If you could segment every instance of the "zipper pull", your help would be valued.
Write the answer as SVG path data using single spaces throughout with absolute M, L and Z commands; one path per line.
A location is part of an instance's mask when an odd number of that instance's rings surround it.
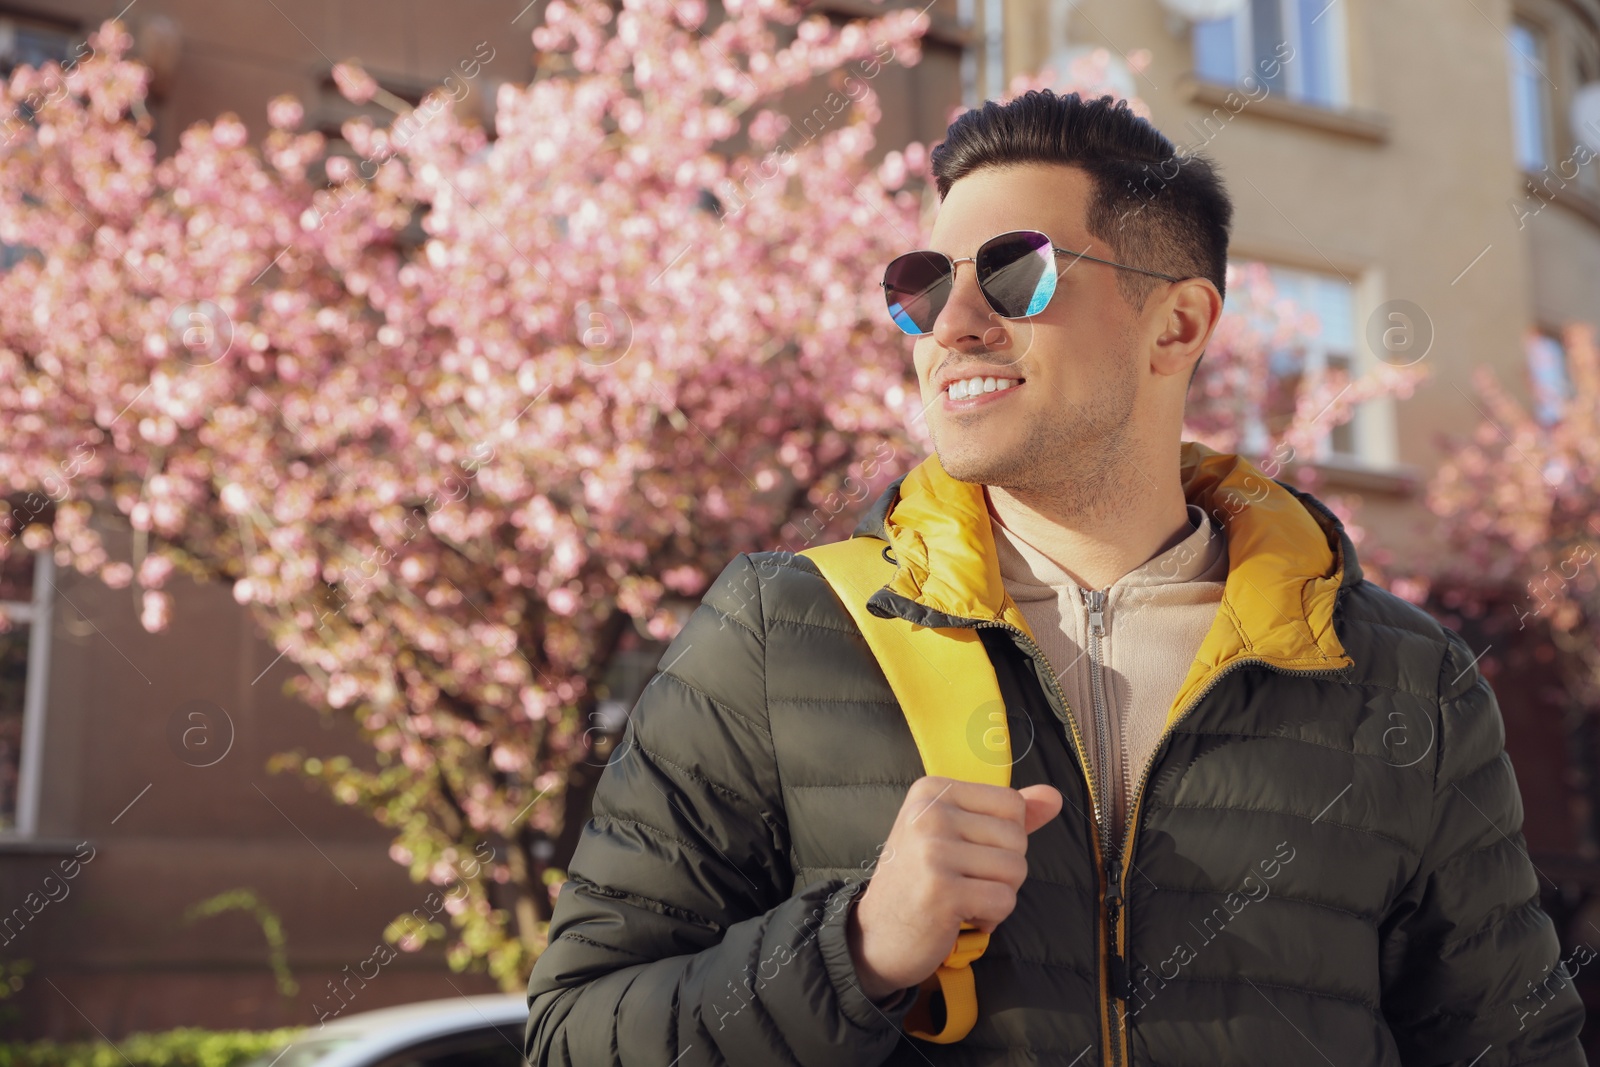
M 1116 944 L 1121 907 L 1123 899 L 1120 889 L 1120 873 L 1116 862 L 1108 859 L 1105 865 L 1106 888 L 1104 896 L 1107 909 L 1107 930 L 1109 957 L 1108 984 L 1112 995 L 1125 1002 L 1130 998 L 1132 990 L 1126 962 L 1118 950 Z
M 1114 911 L 1120 907 L 1122 901 L 1120 890 L 1120 878 L 1114 862 L 1107 860 L 1105 867 L 1106 886 L 1105 897 L 1107 905 Z
M 1103 623 L 1105 595 L 1104 590 L 1084 590 L 1083 595 L 1089 611 L 1090 628 L 1097 635 L 1103 635 L 1104 631 Z
M 1111 994 L 1118 999 L 1127 1002 L 1131 997 L 1133 990 L 1124 959 L 1113 948 L 1110 960 L 1108 979 Z

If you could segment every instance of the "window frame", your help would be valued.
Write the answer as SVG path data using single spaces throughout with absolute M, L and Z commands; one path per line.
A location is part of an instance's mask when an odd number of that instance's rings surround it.
M 29 628 L 27 668 L 24 684 L 23 718 L 18 770 L 15 825 L 0 828 L 0 840 L 33 838 L 38 832 L 43 757 L 44 725 L 49 676 L 53 627 L 53 600 L 55 563 L 49 546 L 34 553 L 34 579 L 31 601 L 2 601 L 13 626 L 25 625 Z
M 1305 64 L 1300 58 L 1307 52 L 1304 28 L 1301 24 L 1300 0 L 1246 0 L 1243 8 L 1233 15 L 1212 22 L 1229 22 L 1232 28 L 1233 72 L 1227 84 L 1235 87 L 1244 85 L 1247 78 L 1262 84 L 1253 37 L 1252 19 L 1255 2 L 1276 4 L 1279 24 L 1283 27 L 1287 43 L 1295 48 L 1295 58 L 1281 65 L 1283 81 L 1279 94 L 1288 103 L 1330 111 L 1351 110 L 1351 64 L 1347 19 L 1336 0 L 1325 5 L 1312 22 L 1327 19 L 1326 41 L 1328 50 L 1329 99 L 1308 97 L 1304 86 Z M 1196 77 L 1215 82 L 1215 76 L 1201 71 L 1196 36 L 1191 32 L 1190 55 Z
M 70 19 L 21 12 L 11 9 L 0 9 L 0 41 L 9 35 L 14 41 L 22 32 L 30 30 L 41 36 L 48 35 L 64 38 L 66 43 L 60 56 L 49 56 L 70 71 L 70 65 L 74 60 L 73 53 L 87 41 L 80 24 Z M 9 79 L 11 74 L 19 64 L 13 50 L 0 55 L 0 74 Z
M 1563 406 L 1571 400 L 1575 388 L 1570 369 L 1570 357 L 1561 331 L 1534 324 L 1525 333 L 1523 348 L 1524 362 L 1522 370 L 1527 380 L 1530 399 L 1529 412 L 1540 426 L 1549 427 L 1560 421 Z M 1539 358 L 1534 349 L 1541 344 L 1547 345 L 1546 352 L 1550 359 L 1551 379 L 1541 381 L 1536 363 Z
M 1550 58 L 1550 33 L 1548 27 L 1521 14 L 1515 13 L 1507 36 L 1508 82 L 1507 86 L 1513 141 L 1513 158 L 1519 168 L 1528 172 L 1537 173 L 1549 167 L 1555 140 L 1555 103 L 1546 83 Z M 1538 123 L 1536 132 L 1538 160 L 1525 159 L 1523 155 L 1525 131 L 1519 104 L 1519 86 L 1527 70 L 1523 64 L 1529 65 L 1537 77 L 1526 79 L 1533 87 Z M 1524 54 L 1516 41 L 1519 32 L 1525 33 L 1535 47 L 1536 54 L 1531 57 Z
M 1328 373 L 1331 355 L 1353 382 L 1373 369 L 1375 359 L 1364 344 L 1360 325 L 1383 301 L 1381 276 L 1374 270 L 1355 271 L 1347 267 L 1343 272 L 1297 260 L 1242 253 L 1230 257 L 1231 263 L 1257 262 L 1268 268 L 1279 296 L 1295 298 L 1278 284 L 1284 273 L 1317 278 L 1343 286 L 1349 302 L 1350 337 L 1348 347 L 1328 345 L 1324 330 L 1319 330 L 1307 343 L 1300 372 L 1307 380 Z M 1332 469 L 1384 472 L 1397 467 L 1395 414 L 1392 396 L 1377 396 L 1356 406 L 1347 424 L 1350 450 L 1334 450 L 1332 429 L 1319 434 L 1310 455 L 1300 457 L 1301 461 Z M 1265 423 L 1253 417 L 1240 431 L 1240 450 L 1249 454 L 1262 452 L 1270 438 Z M 1296 299 L 1303 311 L 1317 311 Z

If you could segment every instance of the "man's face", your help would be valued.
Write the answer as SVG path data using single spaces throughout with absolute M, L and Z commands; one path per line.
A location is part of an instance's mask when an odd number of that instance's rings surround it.
M 929 334 L 915 340 L 914 358 L 930 433 L 943 467 L 963 481 L 1020 489 L 1090 488 L 1126 446 L 1142 381 L 1149 376 L 1141 361 L 1142 318 L 1117 289 L 1119 269 L 1090 261 L 1057 257 L 1058 287 L 1045 310 L 1027 319 L 1001 319 L 983 299 L 972 262 L 958 264 L 952 293 Z M 1032 229 L 1045 233 L 1056 248 L 1116 260 L 1106 243 L 1090 237 L 1084 221 L 1091 181 L 1078 168 L 1051 163 L 978 170 L 955 182 L 941 206 L 928 246 L 955 259 L 973 256 L 984 241 L 1007 230 Z M 978 375 L 1020 381 L 1014 387 L 952 401 L 949 382 Z

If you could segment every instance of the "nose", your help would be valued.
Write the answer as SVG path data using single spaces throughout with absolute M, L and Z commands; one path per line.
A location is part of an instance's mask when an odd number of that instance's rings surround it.
M 952 351 L 961 351 L 976 348 L 1003 348 L 1009 337 L 1007 322 L 993 311 L 978 285 L 975 264 L 971 258 L 954 261 L 954 273 L 951 294 L 935 320 L 932 335 L 940 347 Z

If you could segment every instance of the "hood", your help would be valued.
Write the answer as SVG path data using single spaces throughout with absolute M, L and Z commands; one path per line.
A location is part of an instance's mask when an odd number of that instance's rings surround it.
M 1241 659 L 1298 672 L 1342 670 L 1352 665 L 1333 627 L 1338 590 L 1362 580 L 1352 544 L 1338 519 L 1315 498 L 1274 481 L 1247 459 L 1186 441 L 1180 450 L 1180 472 L 1186 500 L 1202 508 L 1226 530 L 1229 569 L 1217 615 L 1174 702 L 1174 715 L 1219 672 Z M 1003 587 L 983 486 L 952 479 L 933 454 L 889 486 L 856 528 L 854 534 L 887 540 L 897 565 L 893 578 L 868 599 L 868 610 L 882 618 L 898 617 L 929 627 L 971 626 L 976 622 L 1001 622 L 1033 636 L 1022 614 Z

